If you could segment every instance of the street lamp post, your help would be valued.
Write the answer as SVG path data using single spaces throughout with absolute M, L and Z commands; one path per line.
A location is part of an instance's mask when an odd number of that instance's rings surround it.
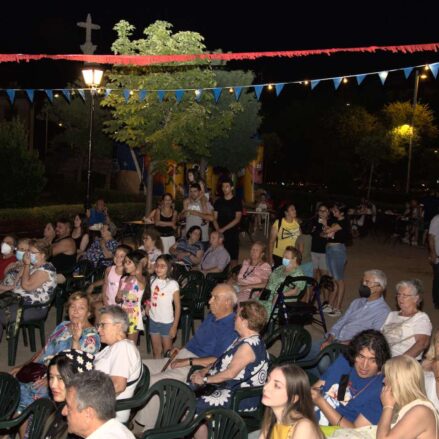
M 83 77 L 85 83 L 90 89 L 90 112 L 89 133 L 88 156 L 87 186 L 85 206 L 86 208 L 90 208 L 91 204 L 90 196 L 91 178 L 91 165 L 92 149 L 93 131 L 94 109 L 95 104 L 94 100 L 97 89 L 101 82 L 103 74 L 103 70 L 95 65 L 85 65 L 82 71 Z
M 411 124 L 410 137 L 409 136 L 408 159 L 407 176 L 406 187 L 406 193 L 408 194 L 410 190 L 410 178 L 411 172 L 412 150 L 413 146 L 414 124 L 415 112 L 417 104 L 418 91 L 420 74 L 418 69 L 415 69 L 415 79 L 413 99 L 412 105 L 413 109 Z

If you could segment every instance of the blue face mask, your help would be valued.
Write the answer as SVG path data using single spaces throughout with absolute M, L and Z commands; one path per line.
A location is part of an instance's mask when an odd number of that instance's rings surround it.
M 23 259 L 24 253 L 26 252 L 18 250 L 17 250 L 15 255 L 17 260 L 18 261 L 22 261 Z
M 282 261 L 282 265 L 286 267 L 290 265 L 291 260 L 286 258 L 283 258 Z
M 37 259 L 35 254 L 31 254 L 30 257 L 30 261 L 32 265 L 35 265 L 37 263 Z

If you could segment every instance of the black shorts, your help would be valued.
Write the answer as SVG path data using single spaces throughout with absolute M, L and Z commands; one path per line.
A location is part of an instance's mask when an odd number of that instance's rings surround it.
M 238 260 L 239 254 L 239 233 L 240 232 L 232 230 L 234 231 L 228 233 L 228 231 L 224 232 L 224 246 L 225 248 L 228 252 L 230 256 L 231 260 Z

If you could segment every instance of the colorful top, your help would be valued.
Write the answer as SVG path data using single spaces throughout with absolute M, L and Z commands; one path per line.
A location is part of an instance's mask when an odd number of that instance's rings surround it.
M 243 260 L 242 266 L 238 275 L 238 282 L 240 286 L 240 290 L 238 296 L 239 302 L 244 301 L 249 299 L 250 293 L 252 287 L 246 288 L 245 285 L 253 285 L 261 283 L 266 283 L 271 275 L 272 270 L 270 266 L 267 262 L 261 262 L 254 266 L 250 264 L 250 260 Z
M 96 268 L 99 265 L 107 266 L 111 266 L 113 262 L 111 259 L 107 261 L 101 247 L 99 238 L 90 245 L 85 254 L 85 259 L 90 260 Z M 117 241 L 113 239 L 105 242 L 106 248 L 114 255 L 115 252 L 118 245 Z
M 277 237 L 273 249 L 273 255 L 275 255 L 282 258 L 285 250 L 288 245 L 294 247 L 297 237 L 301 234 L 300 227 L 299 223 L 295 220 L 291 223 L 288 222 L 283 218 L 279 227 L 279 220 L 276 220 L 273 225 L 273 228 L 277 230 Z
M 21 296 L 24 304 L 39 304 L 44 305 L 50 303 L 53 297 L 57 285 L 56 278 L 56 271 L 54 266 L 50 262 L 46 262 L 43 266 L 37 267 L 30 266 L 30 276 L 34 273 L 38 271 L 45 271 L 48 275 L 48 279 L 42 284 L 34 290 L 31 291 L 27 291 L 22 288 L 21 285 L 16 287 L 13 291 Z
M 175 280 L 154 278 L 151 284 L 151 307 L 149 313 L 150 319 L 157 323 L 169 324 L 174 322 L 173 297 L 174 293 L 179 290 L 179 285 Z
M 135 276 L 126 276 L 121 279 L 120 290 L 122 293 L 123 302 L 121 306 L 128 316 L 129 322 L 128 334 L 132 334 L 136 332 L 144 329 L 141 306 L 141 300 L 144 292 L 144 288 L 142 288 L 138 280 Z
M 255 335 L 241 339 L 237 338 L 216 361 L 207 374 L 213 376 L 226 370 L 241 345 L 246 344 L 251 347 L 255 356 L 255 360 L 246 365 L 234 378 L 220 384 L 218 388 L 210 395 L 206 395 L 200 396 L 197 400 L 197 413 L 210 408 L 226 408 L 230 406 L 233 390 L 235 389 L 261 386 L 265 384 L 269 363 L 269 356 L 266 350 L 264 342 L 259 335 Z M 248 411 L 255 411 L 260 401 L 258 397 L 253 398 L 248 398 L 242 401 L 239 408 Z
M 106 293 L 106 297 L 108 305 L 116 305 L 115 298 L 117 294 L 119 288 L 120 282 L 122 275 L 119 275 L 116 271 L 116 266 L 114 265 L 110 267 L 107 277 Z
M 273 305 L 273 301 L 278 289 L 287 276 L 294 277 L 305 276 L 302 270 L 299 266 L 294 270 L 290 272 L 286 271 L 284 266 L 280 266 L 275 269 L 272 273 L 269 279 L 267 284 L 266 289 L 270 290 L 270 295 L 268 299 L 259 301 L 265 306 L 267 312 L 270 316 L 272 309 Z M 306 285 L 306 281 L 298 281 L 293 284 L 298 288 L 299 292 L 303 290 Z M 285 302 L 293 302 L 297 300 L 295 297 L 285 297 Z M 284 286 L 283 292 L 293 289 L 293 286 L 291 284 Z

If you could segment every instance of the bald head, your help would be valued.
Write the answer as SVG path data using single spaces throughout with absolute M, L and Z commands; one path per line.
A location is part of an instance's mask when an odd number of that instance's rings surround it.
M 227 284 L 219 284 L 212 290 L 211 297 L 209 303 L 210 309 L 217 319 L 224 317 L 232 313 L 234 308 L 237 303 L 237 296 L 235 291 L 233 287 Z

